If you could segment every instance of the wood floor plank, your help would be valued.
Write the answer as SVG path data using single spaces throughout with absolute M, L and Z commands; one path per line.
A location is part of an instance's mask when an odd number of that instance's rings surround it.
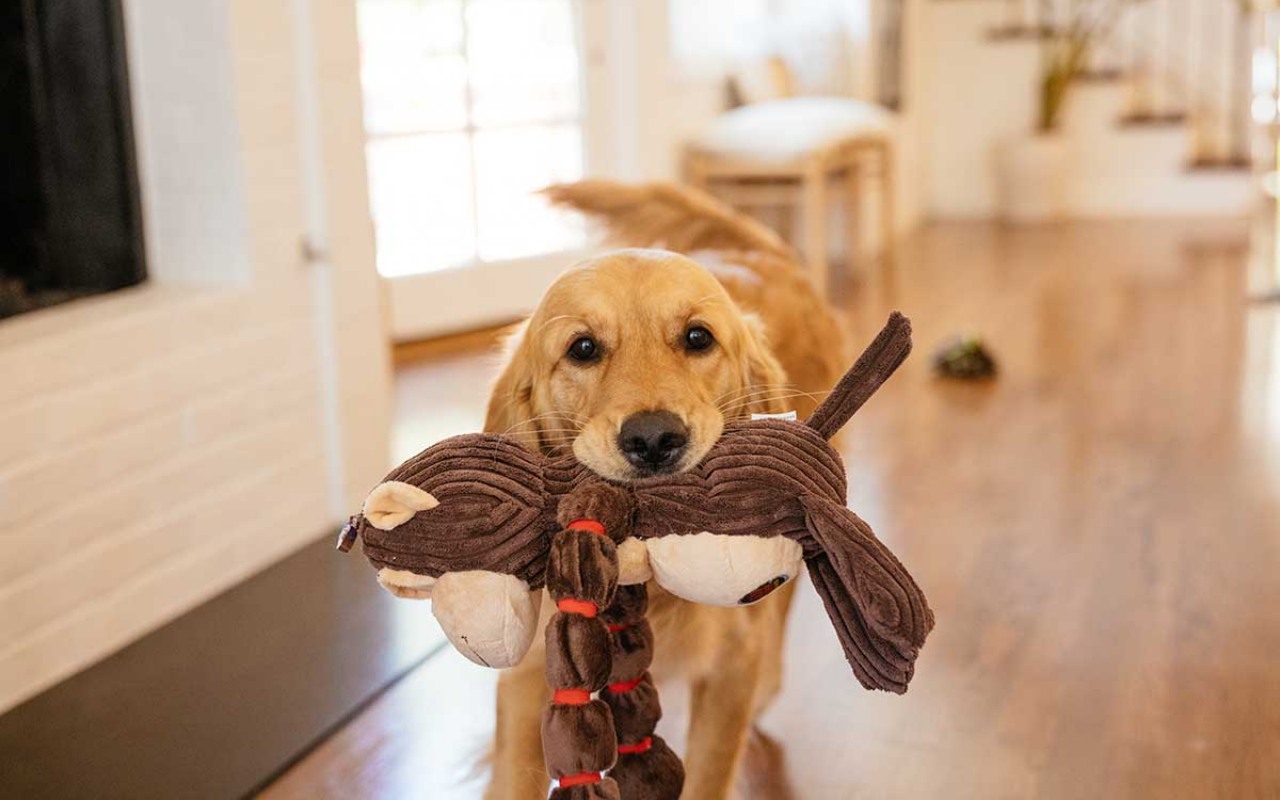
M 818 599 L 806 585 L 799 590 L 787 644 L 787 677 L 764 727 L 784 745 L 795 796 L 804 800 L 855 798 L 1280 798 L 1280 309 L 1245 302 L 1244 230 L 1235 225 L 1126 221 L 1015 228 L 978 224 L 934 226 L 903 244 L 895 264 L 844 280 L 840 303 L 859 342 L 870 337 L 893 307 L 913 317 L 919 351 L 854 421 L 843 444 L 850 476 L 850 502 L 911 569 L 929 596 L 938 620 L 906 697 L 866 693 L 852 680 Z M 286 776 L 267 797 L 480 798 L 482 780 L 446 781 L 472 759 L 492 723 L 492 674 L 452 658 L 430 663 Z M 429 399 L 435 414 L 463 418 L 493 372 L 490 362 L 455 359 L 444 363 L 420 362 L 402 374 L 402 386 L 429 386 L 437 369 L 454 400 L 437 391 Z M 1000 377 L 989 384 L 948 384 L 930 374 L 930 348 L 965 330 L 982 334 L 1000 361 Z M 351 755 L 377 752 L 377 769 Z

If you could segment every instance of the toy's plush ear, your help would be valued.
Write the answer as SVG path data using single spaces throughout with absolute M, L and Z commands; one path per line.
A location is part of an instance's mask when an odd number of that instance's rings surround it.
M 522 660 L 530 647 L 537 628 L 542 594 L 541 590 L 531 591 L 527 583 L 515 576 L 494 572 L 476 570 L 445 573 L 435 583 L 432 589 L 432 611 L 450 641 L 459 652 L 475 663 L 494 668 L 513 667 Z
M 417 512 L 432 509 L 440 504 L 434 496 L 422 489 L 401 481 L 385 481 L 377 486 L 366 499 L 361 512 L 370 525 L 384 531 L 390 531 L 412 518 Z
M 430 576 L 422 575 L 406 570 L 399 570 L 385 567 L 378 570 L 377 577 L 378 583 L 395 596 L 407 599 L 429 599 L 436 579 Z
M 811 577 L 835 627 L 846 656 L 857 678 L 867 688 L 904 693 L 913 675 L 915 659 L 935 621 L 923 593 L 895 556 L 876 538 L 868 525 L 849 509 L 825 498 L 803 497 L 807 527 L 821 551 L 807 560 Z
M 911 325 L 909 319 L 897 312 L 893 312 L 882 330 L 824 401 L 805 422 L 828 440 L 837 433 L 866 401 L 893 373 L 909 355 L 911 348 Z

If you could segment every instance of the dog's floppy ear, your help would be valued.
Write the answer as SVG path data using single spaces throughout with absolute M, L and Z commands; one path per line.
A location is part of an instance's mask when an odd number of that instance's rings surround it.
M 742 317 L 744 324 L 741 339 L 742 374 L 744 382 L 741 392 L 742 399 L 738 408 L 729 410 L 728 416 L 736 416 L 754 413 L 771 414 L 783 413 L 793 408 L 787 398 L 792 392 L 788 391 L 788 375 L 770 348 L 763 322 L 755 314 L 743 312 Z
M 923 593 L 900 562 L 874 535 L 869 526 L 852 511 L 826 498 L 802 497 L 808 530 L 821 551 L 807 560 L 810 575 L 834 625 L 847 659 L 858 679 L 867 688 L 904 693 L 913 675 L 915 659 L 935 621 Z
M 869 398 L 893 373 L 909 355 L 911 348 L 911 325 L 909 319 L 897 312 L 893 312 L 882 330 L 819 407 L 815 410 L 806 423 L 826 439 L 831 439 Z
M 506 345 L 505 364 L 491 391 L 484 427 L 484 432 L 506 434 L 516 439 L 529 450 L 536 452 L 539 448 L 536 426 L 530 423 L 535 414 L 533 408 L 533 369 L 531 345 L 527 338 L 527 320 L 509 338 Z

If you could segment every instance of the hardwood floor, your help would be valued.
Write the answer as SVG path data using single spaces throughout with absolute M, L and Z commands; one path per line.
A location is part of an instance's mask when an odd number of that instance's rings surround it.
M 903 697 L 866 693 L 852 680 L 815 594 L 802 584 L 789 631 L 786 683 L 763 727 L 782 744 L 797 798 L 1280 798 L 1280 307 L 1247 304 L 1242 228 L 1181 222 L 1116 222 L 1019 229 L 977 224 L 933 227 L 902 244 L 896 264 L 841 288 L 857 342 L 865 341 L 894 307 L 913 317 L 918 353 L 854 420 L 844 441 L 852 505 L 893 548 L 927 591 L 939 622 L 922 654 L 910 692 Z M 484 783 L 476 765 L 492 727 L 494 676 L 449 651 L 420 668 L 274 785 L 266 797 L 479 798 Z M 403 368 L 406 439 L 422 442 L 430 418 L 452 432 L 476 427 L 489 368 L 481 358 L 457 357 Z M 1000 362 L 1001 376 L 988 384 L 947 384 L 930 375 L 930 349 L 962 330 L 982 333 Z M 669 732 L 680 724 L 679 698 L 670 696 Z

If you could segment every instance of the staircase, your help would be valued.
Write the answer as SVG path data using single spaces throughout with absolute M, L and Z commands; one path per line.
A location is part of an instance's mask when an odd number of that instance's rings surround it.
M 933 207 L 941 216 L 989 216 L 999 212 L 994 162 L 1000 144 L 1036 128 L 1041 67 L 1046 46 L 1074 25 L 1088 24 L 1109 7 L 1119 9 L 1088 51 L 1087 69 L 1071 84 L 1059 129 L 1073 154 L 1068 207 L 1072 216 L 1231 215 L 1246 213 L 1257 195 L 1251 167 L 1250 68 L 1256 19 L 1230 0 L 931 0 L 924 21 L 923 46 L 928 54 L 923 98 L 930 123 L 928 150 L 934 188 Z

